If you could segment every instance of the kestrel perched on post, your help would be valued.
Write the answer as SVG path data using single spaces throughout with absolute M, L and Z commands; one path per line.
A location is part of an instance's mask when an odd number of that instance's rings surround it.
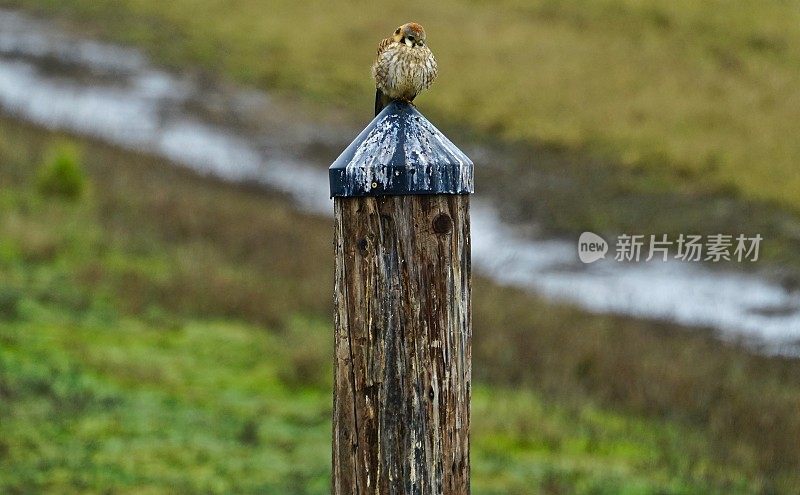
M 372 67 L 372 74 L 376 83 L 375 115 L 393 100 L 402 100 L 410 103 L 422 91 L 430 87 L 437 74 L 437 63 L 426 41 L 426 34 L 422 26 L 413 22 L 402 25 L 396 29 L 393 35 L 381 41 L 378 47 L 376 60 Z

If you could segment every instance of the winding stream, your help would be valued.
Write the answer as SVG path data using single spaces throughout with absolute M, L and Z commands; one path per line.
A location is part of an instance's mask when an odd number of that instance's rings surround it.
M 186 167 L 230 181 L 255 182 L 290 194 L 300 208 L 317 214 L 332 215 L 332 204 L 328 197 L 327 162 L 305 151 L 310 141 L 323 142 L 332 149 L 343 149 L 359 129 L 336 129 L 309 122 L 287 122 L 286 111 L 264 94 L 244 90 L 223 91 L 206 87 L 195 78 L 171 74 L 155 67 L 137 50 L 78 38 L 46 22 L 0 8 L 0 112 L 49 128 L 72 132 L 98 139 L 127 149 L 160 155 Z M 800 349 L 800 296 L 755 275 L 709 270 L 701 265 L 675 262 L 623 264 L 607 260 L 584 266 L 577 259 L 575 242 L 524 237 L 511 227 L 501 222 L 489 199 L 476 196 L 472 209 L 473 263 L 477 270 L 503 284 L 524 288 L 556 300 L 571 302 L 591 311 L 670 321 L 681 325 L 713 328 L 721 338 L 745 339 L 767 352 L 796 355 Z M 482 158 L 474 157 L 478 168 Z M 245 121 L 246 125 L 230 124 Z

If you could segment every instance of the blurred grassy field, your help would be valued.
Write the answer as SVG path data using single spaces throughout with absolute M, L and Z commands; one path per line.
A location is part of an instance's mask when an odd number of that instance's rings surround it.
M 76 159 L 88 176 L 78 200 L 59 199 L 38 175 L 59 137 L 0 119 L 0 420 L 0 493 L 164 493 L 174 491 L 224 493 L 327 493 L 330 432 L 331 227 L 327 220 L 300 215 L 281 196 L 198 178 L 161 162 L 89 142 Z M 369 118 L 372 92 L 368 71 L 375 43 L 398 23 L 414 18 L 425 25 L 441 66 L 441 79 L 418 105 L 444 127 L 487 140 L 568 150 L 608 159 L 636 177 L 619 185 L 647 193 L 672 188 L 675 180 L 708 183 L 711 189 L 800 211 L 799 139 L 800 9 L 792 2 L 609 0 L 466 1 L 388 4 L 228 0 L 110 0 L 0 0 L 1 6 L 20 6 L 61 17 L 88 34 L 141 45 L 162 64 L 211 74 L 302 99 L 308 105 L 338 106 L 357 122 Z M 477 279 L 475 290 L 474 492 L 495 494 L 569 494 L 797 493 L 800 488 L 800 363 L 756 355 L 718 342 L 702 331 L 687 333 L 662 324 L 588 314 Z
M 450 129 L 460 129 L 485 137 L 582 151 L 607 158 L 659 183 L 664 169 L 686 180 L 707 182 L 743 198 L 773 202 L 800 212 L 800 139 L 800 90 L 800 8 L 794 1 L 592 0 L 501 0 L 490 2 L 472 0 L 416 1 L 386 3 L 268 0 L 177 0 L 166 2 L 147 0 L 0 0 L 0 5 L 30 7 L 44 14 L 68 16 L 80 30 L 145 47 L 159 62 L 176 67 L 197 66 L 250 85 L 291 94 L 319 104 L 345 106 L 354 118 L 364 121 L 369 115 L 372 95 L 369 68 L 377 41 L 400 23 L 414 18 L 428 28 L 430 45 L 440 61 L 440 78 L 430 93 L 419 98 L 419 107 Z
M 0 493 L 165 493 L 175 491 L 219 493 L 326 493 L 328 489 L 331 367 L 331 222 L 299 214 L 280 196 L 200 178 L 156 159 L 132 155 L 98 144 L 62 146 L 60 137 L 0 119 L 0 182 L 0 248 Z M 478 278 L 475 289 L 474 493 L 527 495 L 532 489 L 549 494 L 677 494 L 794 493 L 799 486 L 800 386 L 795 381 L 800 365 L 794 361 L 755 356 L 700 333 L 679 332 L 665 325 L 583 313 L 567 306 L 554 306 L 514 290 L 498 288 Z M 67 156 L 85 176 L 82 194 L 73 200 L 55 194 L 49 174 L 41 174 Z
M 0 350 L 0 377 L 4 399 L 1 406 L 0 489 L 4 493 L 220 493 L 329 494 L 331 390 L 325 379 L 319 384 L 286 374 L 297 345 L 321 345 L 310 352 L 326 355 L 328 326 L 298 318 L 288 333 L 223 321 L 181 321 L 178 326 L 162 327 L 131 319 L 80 320 L 48 307 L 25 301 L 20 322 L 4 328 Z M 476 494 L 528 494 L 538 486 L 542 493 L 619 494 L 747 493 L 753 490 L 745 481 L 716 485 L 704 476 L 709 465 L 690 466 L 680 458 L 686 451 L 703 452 L 702 436 L 667 423 L 641 420 L 590 407 L 577 412 L 543 402 L 538 394 L 480 387 L 474 389 L 473 484 Z

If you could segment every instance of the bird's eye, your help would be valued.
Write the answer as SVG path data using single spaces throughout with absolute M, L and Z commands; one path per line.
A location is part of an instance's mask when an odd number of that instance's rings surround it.
M 401 30 L 399 27 L 395 32 L 395 34 L 400 34 Z

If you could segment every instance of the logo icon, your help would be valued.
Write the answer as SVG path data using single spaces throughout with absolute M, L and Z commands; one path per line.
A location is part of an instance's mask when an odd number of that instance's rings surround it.
M 591 232 L 583 232 L 580 236 L 578 242 L 578 254 L 580 261 L 586 264 L 592 263 L 604 257 L 608 251 L 608 243 L 600 236 Z

